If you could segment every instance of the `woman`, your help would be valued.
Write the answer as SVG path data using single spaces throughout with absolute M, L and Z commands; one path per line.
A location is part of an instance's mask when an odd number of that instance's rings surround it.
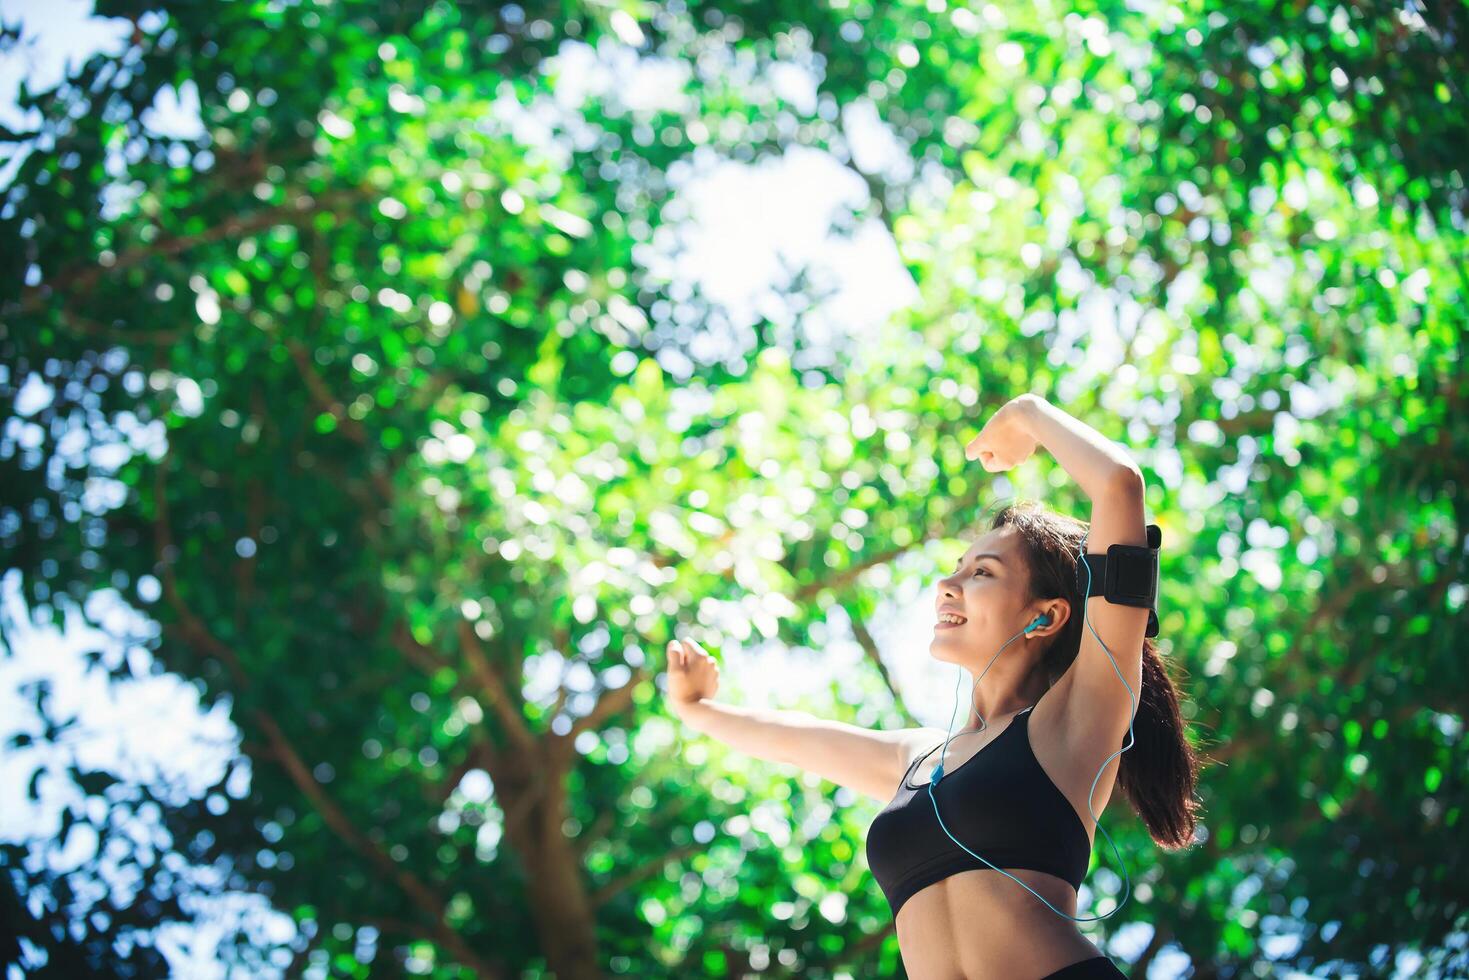
M 1146 633 L 1149 609 L 1109 602 L 1100 582 L 1077 581 L 1079 554 L 1104 555 L 1112 544 L 1146 546 L 1142 473 L 1119 446 L 1038 396 L 1024 395 L 1004 405 L 965 449 L 991 473 L 1011 469 L 1044 445 L 1092 501 L 1090 525 L 1028 503 L 1004 508 L 937 588 L 932 657 L 959 665 L 972 677 L 972 714 L 956 734 L 929 728 L 871 731 L 798 712 L 736 707 L 715 702 L 719 667 L 696 642 L 669 643 L 669 708 L 689 726 L 762 758 L 793 764 L 888 803 L 868 829 L 868 863 L 892 909 L 905 970 L 913 980 L 1060 979 L 1125 976 L 1075 925 L 1077 890 L 1087 870 L 1096 830 L 1115 784 L 1119 784 L 1158 845 L 1173 850 L 1189 844 L 1195 827 L 1198 761 L 1185 737 L 1176 691 Z

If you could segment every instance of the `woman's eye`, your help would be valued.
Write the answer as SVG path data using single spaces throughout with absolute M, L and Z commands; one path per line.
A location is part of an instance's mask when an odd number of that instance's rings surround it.
M 987 571 L 981 568 L 982 569 L 977 569 L 975 575 L 983 574 L 988 575 L 990 574 Z

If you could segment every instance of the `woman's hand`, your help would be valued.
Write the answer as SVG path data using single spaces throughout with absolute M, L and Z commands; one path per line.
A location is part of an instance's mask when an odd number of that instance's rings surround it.
M 1027 412 L 1040 398 L 1030 392 L 1012 399 L 1000 408 L 986 423 L 977 436 L 966 445 L 965 454 L 967 459 L 980 461 L 987 472 L 1002 472 L 1011 469 L 1028 459 L 1036 451 L 1037 443 L 1027 423 Z
M 676 716 L 688 705 L 704 699 L 713 699 L 717 692 L 719 680 L 719 668 L 717 662 L 697 642 L 672 640 L 668 644 L 666 650 L 668 657 L 668 681 L 667 700 L 670 711 Z

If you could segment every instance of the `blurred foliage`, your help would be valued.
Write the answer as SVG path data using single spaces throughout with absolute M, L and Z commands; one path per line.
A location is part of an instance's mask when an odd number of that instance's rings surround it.
M 1416 950 L 1446 975 L 1465 966 L 1462 860 L 1466 477 L 1465 90 L 1463 5 L 1165 3 L 965 6 L 836 4 L 334 5 L 98 3 L 97 14 L 136 22 L 126 54 L 91 58 L 62 87 L 21 96 L 45 120 L 0 209 L 0 395 L 8 416 L 0 449 L 0 543 L 42 618 L 114 588 L 162 625 L 151 652 L 230 707 L 253 764 L 250 792 L 226 810 L 158 801 L 177 852 L 228 868 L 231 887 L 256 889 L 297 922 L 294 945 L 247 955 L 317 975 L 901 975 L 890 915 L 860 856 L 871 815 L 849 793 L 684 737 L 659 704 L 661 649 L 677 623 L 710 645 L 773 639 L 819 662 L 849 615 L 870 659 L 813 711 L 873 727 L 910 724 L 863 624 L 904 587 L 931 581 L 996 494 L 1016 487 L 1082 517 L 1087 504 L 1046 458 L 996 482 L 965 463 L 961 448 L 987 414 L 1021 391 L 1036 390 L 1129 446 L 1148 477 L 1150 517 L 1164 528 L 1161 650 L 1181 668 L 1196 736 L 1212 756 L 1199 846 L 1163 856 L 1121 805 L 1106 817 L 1137 883 L 1124 909 L 1087 933 L 1101 944 L 1130 922 L 1155 927 L 1143 959 L 1182 950 L 1197 977 L 1346 969 L 1384 976 L 1399 951 Z M 858 170 L 873 200 L 838 222 L 884 221 L 921 296 L 873 336 L 823 354 L 798 326 L 727 324 L 712 301 L 647 269 L 649 250 L 671 233 L 678 174 L 708 155 L 753 163 L 796 146 L 825 150 Z M 3 895 L 35 900 L 18 933 L 63 963 L 148 974 L 158 961 L 117 962 L 117 944 L 147 925 L 189 918 L 151 848 L 122 844 L 150 899 L 89 916 L 71 882 L 7 846 Z M 907 148 L 910 167 L 858 169 L 841 113 L 871 106 Z M 151 134 L 138 120 L 163 88 L 196 85 L 205 133 L 195 140 Z M 591 45 L 612 68 L 612 85 L 568 98 L 550 55 Z M 130 806 L 75 766 L 58 770 L 101 804 L 69 811 L 68 827 Z M 633 64 L 659 58 L 660 109 L 623 99 Z M 26 418 L 12 407 L 32 372 L 56 388 L 53 404 Z M 770 80 L 794 65 L 819 78 L 815 101 L 802 105 Z M 1086 882 L 1098 909 L 1122 891 L 1105 862 Z M 122 464 L 80 450 L 105 438 L 138 450 Z M 719 325 L 734 338 L 712 355 L 695 330 Z M 822 297 L 798 275 L 787 299 L 798 310 Z M 549 692 L 529 684 L 550 665 L 561 677 Z

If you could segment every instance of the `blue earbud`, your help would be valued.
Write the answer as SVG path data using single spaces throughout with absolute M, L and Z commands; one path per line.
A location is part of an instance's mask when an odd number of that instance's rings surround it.
M 943 748 L 939 754 L 939 761 L 931 776 L 928 789 L 940 826 L 949 837 L 969 854 L 982 862 L 990 868 L 1000 872 L 1024 887 L 1060 916 L 1076 922 L 1095 921 L 1106 918 L 1118 911 L 1130 895 L 1130 876 L 1110 835 L 1101 825 L 1095 813 L 1091 813 L 1096 828 L 1106 836 L 1120 865 L 1124 871 L 1126 890 L 1123 900 L 1110 912 L 1103 916 L 1074 917 L 1058 910 L 1021 880 L 997 867 L 959 842 L 943 823 L 933 791 L 943 776 L 942 761 L 952 736 L 947 736 Z M 1086 602 L 1090 597 L 1091 567 L 1087 564 L 1088 584 L 1082 603 L 1084 621 L 1112 662 L 1116 672 L 1133 701 L 1133 713 L 1136 708 L 1135 694 L 1117 667 L 1115 659 L 1101 638 L 1091 626 L 1086 613 Z M 973 686 L 976 685 L 1006 646 L 1018 636 L 1027 635 L 1040 627 L 1051 623 L 1050 615 L 1042 613 L 1038 615 L 1019 633 L 1007 640 L 978 677 L 974 679 L 971 689 L 971 706 L 973 703 Z M 1102 773 L 1111 759 L 1130 749 L 1136 743 L 1133 734 L 1133 726 L 1130 719 L 1127 744 L 1106 759 L 1099 770 L 1088 796 L 1088 810 L 1091 812 L 1090 800 Z M 1077 556 L 1078 562 L 1082 562 L 1087 540 L 1083 538 L 1080 551 Z M 955 713 L 957 713 L 958 688 L 956 683 Z M 953 724 L 953 715 L 951 715 L 950 731 Z

